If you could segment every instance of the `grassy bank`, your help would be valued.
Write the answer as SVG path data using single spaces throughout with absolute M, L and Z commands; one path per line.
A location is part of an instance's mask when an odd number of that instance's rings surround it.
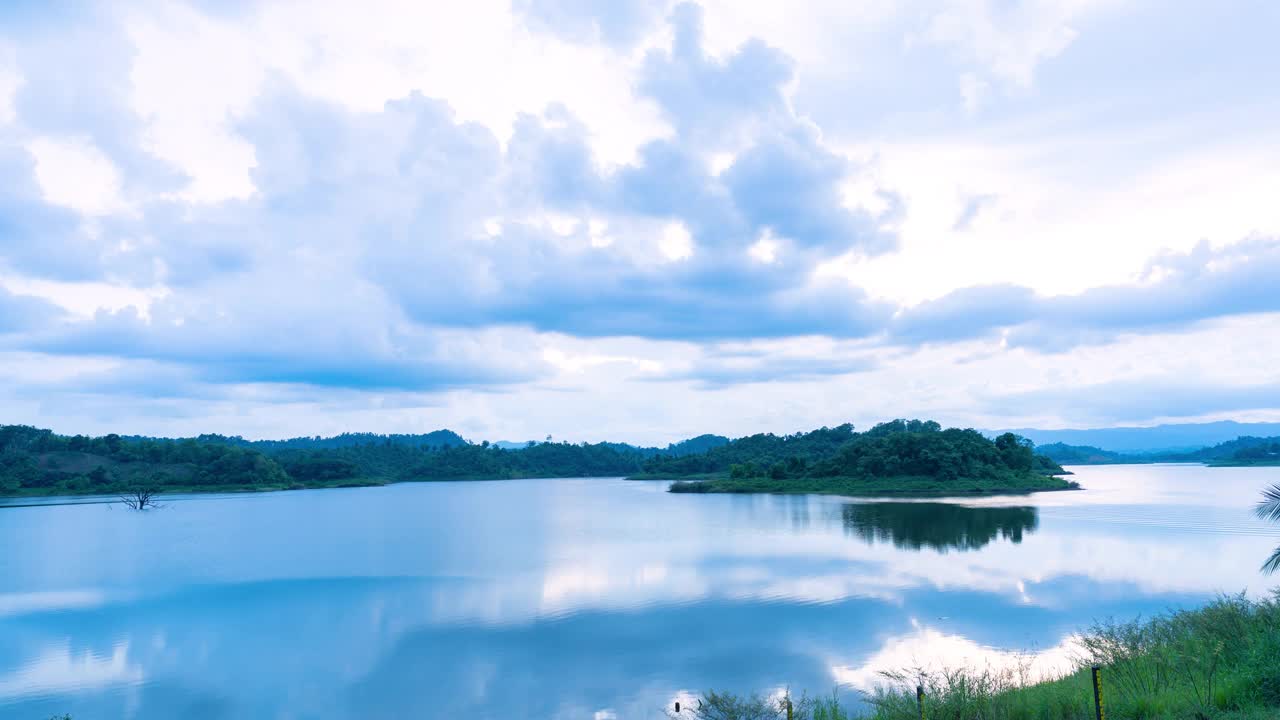
M 761 493 L 784 494 L 829 494 L 849 496 L 949 496 L 973 494 L 1014 494 L 1047 491 L 1080 489 L 1078 483 L 1060 478 L 1032 473 L 1010 473 L 983 478 L 942 479 L 928 476 L 903 476 L 864 478 L 842 477 L 813 477 L 776 479 L 765 477 L 739 478 L 718 478 L 703 480 L 682 480 L 671 484 L 670 491 L 676 493 Z
M 792 702 L 796 720 L 919 720 L 915 686 L 921 683 L 925 692 L 925 717 L 936 720 L 1092 720 L 1094 713 L 1090 666 L 1100 665 L 1106 716 L 1109 720 L 1260 720 L 1280 717 L 1280 595 L 1256 602 L 1240 596 L 1222 598 L 1200 609 L 1170 613 L 1144 621 L 1099 624 L 1080 634 L 1079 668 L 1061 678 L 1029 683 L 1026 670 L 952 669 L 939 671 L 905 670 L 884 673 L 884 685 L 867 695 L 867 709 L 844 708 L 834 699 L 797 698 Z M 712 692 L 704 694 L 700 707 L 688 708 L 675 717 L 708 720 L 761 720 L 787 717 L 784 703 L 775 698 L 744 697 Z

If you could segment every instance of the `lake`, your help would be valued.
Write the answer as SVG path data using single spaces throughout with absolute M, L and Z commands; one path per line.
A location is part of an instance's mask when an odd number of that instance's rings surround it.
M 1086 490 L 1025 496 L 916 502 L 857 501 L 823 496 L 671 495 L 662 483 L 598 479 L 403 484 L 379 488 L 172 498 L 160 509 L 137 514 L 118 505 L 0 500 L 0 718 L 38 720 L 69 711 L 76 719 L 369 718 L 658 718 L 671 701 L 706 688 L 769 692 L 784 686 L 853 697 L 883 670 L 915 665 L 1006 664 L 1026 659 L 1047 670 L 1067 661 L 1072 630 L 1104 617 L 1126 619 L 1199 603 L 1221 592 L 1264 593 L 1279 582 L 1257 570 L 1280 539 L 1280 528 L 1255 520 L 1250 511 L 1266 484 L 1280 481 L 1280 469 L 1156 465 L 1073 468 Z

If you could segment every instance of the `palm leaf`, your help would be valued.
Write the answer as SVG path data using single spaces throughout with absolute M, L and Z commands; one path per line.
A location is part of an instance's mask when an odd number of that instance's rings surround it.
M 1278 570 L 1280 570 L 1280 547 L 1278 547 L 1261 567 L 1262 571 L 1268 574 L 1274 573 Z
M 1280 485 L 1274 485 L 1263 491 L 1264 500 L 1259 503 L 1255 509 L 1256 514 L 1262 519 L 1271 521 L 1280 522 Z
M 1255 507 L 1256 514 L 1262 519 L 1276 522 L 1280 522 L 1280 483 L 1265 489 L 1263 494 L 1264 499 Z M 1262 566 L 1263 572 L 1270 574 L 1280 570 L 1280 547 L 1278 547 Z

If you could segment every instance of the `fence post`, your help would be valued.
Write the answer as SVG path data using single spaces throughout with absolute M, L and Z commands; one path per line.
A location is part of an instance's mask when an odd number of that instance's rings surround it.
M 924 701 L 924 691 L 922 685 L 917 685 L 917 693 L 916 693 L 919 715 L 919 720 L 925 720 Z
M 1095 708 L 1095 712 L 1096 720 L 1105 720 L 1105 713 L 1100 672 L 1100 666 L 1094 664 L 1091 669 Z

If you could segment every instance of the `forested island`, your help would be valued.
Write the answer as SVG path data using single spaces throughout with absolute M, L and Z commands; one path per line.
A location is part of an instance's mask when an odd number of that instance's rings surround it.
M 917 420 L 893 420 L 859 433 L 850 424 L 787 436 L 764 434 L 742 438 L 701 454 L 682 457 L 656 457 L 646 462 L 643 474 L 635 477 L 676 480 L 670 491 L 690 493 L 822 493 L 846 495 L 945 495 L 979 493 L 1016 493 L 1077 488 L 1077 484 L 1058 477 L 1066 472 L 1051 460 L 1035 452 L 1030 442 L 1009 432 L 992 439 L 973 429 L 943 429 L 937 422 Z
M 673 479 L 675 492 L 821 492 L 847 494 L 938 494 L 1066 489 L 1074 485 L 1054 476 L 1064 470 L 1033 450 L 1029 442 L 1009 433 L 990 440 L 975 430 L 943 429 L 935 422 L 896 420 L 859 433 L 850 424 L 792 435 L 761 434 L 735 440 L 709 434 L 661 448 L 642 448 L 620 443 L 531 442 L 516 450 L 485 443 L 472 444 L 449 430 L 419 435 L 346 434 L 334 437 L 252 441 L 218 434 L 179 439 L 110 435 L 98 437 L 58 435 L 50 430 L 18 425 L 0 426 L 0 496 L 107 495 L 143 488 L 157 492 L 231 492 L 376 485 L 408 481 L 440 481 L 564 477 L 618 477 Z

